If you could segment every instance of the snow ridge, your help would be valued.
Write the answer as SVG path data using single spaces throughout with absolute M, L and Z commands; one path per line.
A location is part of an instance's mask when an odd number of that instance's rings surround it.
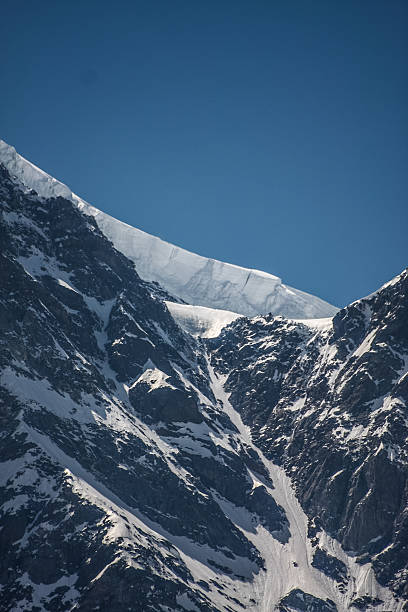
M 239 314 L 223 310 L 185 304 L 180 304 L 166 301 L 166 305 L 176 322 L 186 331 L 195 337 L 212 338 L 217 337 L 225 326 L 231 323 L 240 316 Z
M 46 198 L 61 196 L 75 202 L 81 211 L 94 217 L 100 229 L 116 248 L 135 263 L 136 270 L 143 279 L 157 282 L 171 294 L 190 304 L 230 311 L 247 316 L 270 313 L 296 318 L 314 318 L 334 316 L 338 309 L 319 298 L 283 284 L 280 278 L 271 274 L 226 263 L 192 253 L 115 219 L 92 206 L 77 196 L 65 185 L 52 177 L 19 155 L 12 146 L 0 140 L 0 161 L 27 189 L 33 189 L 41 196 Z

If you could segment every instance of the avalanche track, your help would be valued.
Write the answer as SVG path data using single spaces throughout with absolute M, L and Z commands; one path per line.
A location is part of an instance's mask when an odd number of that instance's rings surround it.
M 208 365 L 211 376 L 211 386 L 215 396 L 222 404 L 225 411 L 239 431 L 242 438 L 246 443 L 256 449 L 269 473 L 274 485 L 274 489 L 263 483 L 275 500 L 284 510 L 289 523 L 291 536 L 287 544 L 282 544 L 263 527 L 259 525 L 256 534 L 245 528 L 248 518 L 245 510 L 235 507 L 228 502 L 221 502 L 223 511 L 237 525 L 242 529 L 248 539 L 252 541 L 260 552 L 265 561 L 265 571 L 259 573 L 248 587 L 247 601 L 257 601 L 245 608 L 254 612 L 269 612 L 276 609 L 282 598 L 294 589 L 298 589 L 324 600 L 332 600 L 340 611 L 349 609 L 353 600 L 359 597 L 367 596 L 383 601 L 374 608 L 380 612 L 394 610 L 398 612 L 403 611 L 403 602 L 396 602 L 391 592 L 378 584 L 370 564 L 359 564 L 341 548 L 338 542 L 322 531 L 318 534 L 320 546 L 338 558 L 346 564 L 351 579 L 346 590 L 341 594 L 335 582 L 312 566 L 312 548 L 308 533 L 308 520 L 297 499 L 289 477 L 285 474 L 284 470 L 267 459 L 253 444 L 249 427 L 244 424 L 240 416 L 229 403 L 229 395 L 224 388 L 225 376 L 217 376 L 210 364 Z M 254 487 L 260 484 L 254 477 Z

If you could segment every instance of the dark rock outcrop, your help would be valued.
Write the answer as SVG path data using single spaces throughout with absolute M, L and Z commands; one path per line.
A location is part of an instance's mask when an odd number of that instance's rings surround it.
M 334 603 L 330 600 L 323 600 L 313 596 L 299 589 L 294 589 L 282 599 L 278 607 L 279 612 L 336 612 L 337 609 Z

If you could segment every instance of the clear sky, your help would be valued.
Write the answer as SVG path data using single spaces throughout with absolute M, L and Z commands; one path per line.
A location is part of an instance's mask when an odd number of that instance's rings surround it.
M 408 266 L 408 36 L 408 2 L 404 0 L 250 0 L 79 1 L 3 0 L 1 9 L 0 136 L 30 160 L 69 185 L 76 193 L 115 217 L 200 254 L 279 275 L 287 283 L 341 306 L 372 291 Z

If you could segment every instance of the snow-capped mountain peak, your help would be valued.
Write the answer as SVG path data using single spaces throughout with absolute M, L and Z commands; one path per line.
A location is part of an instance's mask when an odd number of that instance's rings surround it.
M 313 318 L 334 316 L 338 309 L 319 298 L 285 285 L 280 278 L 271 274 L 219 261 L 192 253 L 115 219 L 92 206 L 73 193 L 66 185 L 55 179 L 18 154 L 13 147 L 0 140 L 0 161 L 17 180 L 28 189 L 34 189 L 40 196 L 48 198 L 61 196 L 76 203 L 81 211 L 94 217 L 100 229 L 119 251 L 134 262 L 138 273 L 145 280 L 157 282 L 172 295 L 189 304 L 225 310 L 248 316 L 270 313 L 296 318 Z
M 342 309 L 333 319 L 297 319 L 263 314 L 249 319 L 234 312 L 171 302 L 168 293 L 140 278 L 131 260 L 118 251 L 98 227 L 95 217 L 83 213 L 79 198 L 40 198 L 0 164 L 0 439 L 0 610 L 118 610 L 198 610 L 202 612 L 265 612 L 341 612 L 351 609 L 382 612 L 404 612 L 408 598 L 407 505 L 408 375 L 408 270 L 371 296 Z M 29 164 L 20 170 L 52 191 L 54 180 Z M 9 152 L 19 171 L 19 158 Z

